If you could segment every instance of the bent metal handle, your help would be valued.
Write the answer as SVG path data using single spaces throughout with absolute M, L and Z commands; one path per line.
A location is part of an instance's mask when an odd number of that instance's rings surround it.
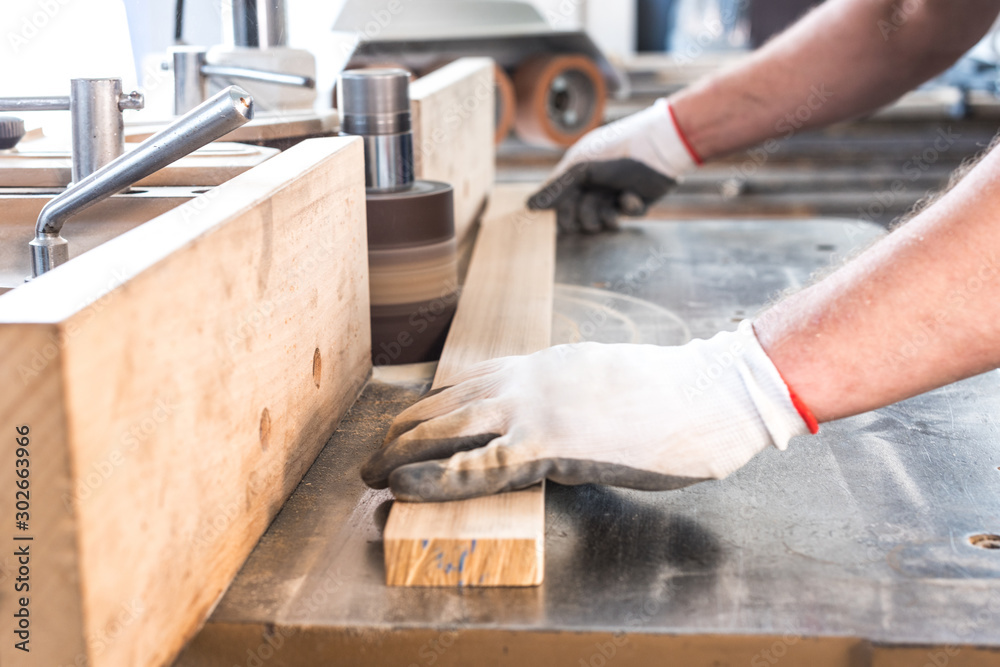
M 34 239 L 31 243 L 33 277 L 37 277 L 68 260 L 68 242 L 59 235 L 63 225 L 68 218 L 105 199 L 248 122 L 253 116 L 253 101 L 248 92 L 236 86 L 232 86 L 217 94 L 138 146 L 72 186 L 44 206 L 37 220 Z

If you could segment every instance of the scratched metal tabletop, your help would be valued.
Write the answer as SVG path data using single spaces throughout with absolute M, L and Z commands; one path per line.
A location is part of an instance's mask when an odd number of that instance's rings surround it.
M 269 529 L 206 625 L 177 663 L 181 665 L 588 665 L 621 664 L 746 665 L 851 665 L 1000 664 L 1000 550 L 973 545 L 976 535 L 1000 533 L 1000 373 L 993 372 L 872 413 L 825 425 L 818 436 L 796 439 L 785 453 L 770 449 L 726 480 L 663 493 L 549 484 L 546 502 L 546 574 L 543 586 L 529 589 L 413 589 L 385 587 L 380 532 L 392 500 L 389 492 L 368 490 L 358 478 L 359 465 L 377 447 L 391 418 L 425 391 L 430 375 L 389 382 L 378 373 Z M 617 234 L 559 239 L 555 342 L 583 339 L 671 344 L 734 327 L 786 290 L 797 288 L 883 233 L 880 227 L 845 220 L 634 222 Z

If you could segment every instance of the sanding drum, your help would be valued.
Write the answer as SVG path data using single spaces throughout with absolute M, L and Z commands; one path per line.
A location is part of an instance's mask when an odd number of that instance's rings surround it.
M 458 303 L 457 243 L 455 238 L 453 188 L 445 183 L 415 180 L 409 90 L 409 73 L 403 69 L 368 69 L 344 71 L 337 86 L 342 134 L 360 136 L 364 139 L 373 361 L 376 366 L 430 361 L 438 359 Z

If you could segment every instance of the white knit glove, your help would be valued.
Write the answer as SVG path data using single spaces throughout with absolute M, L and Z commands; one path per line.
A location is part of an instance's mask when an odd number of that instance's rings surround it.
M 698 166 L 693 154 L 686 144 L 669 104 L 665 98 L 661 98 L 644 110 L 589 132 L 569 149 L 555 169 L 551 178 L 556 178 L 576 164 L 584 162 L 604 161 L 622 158 L 631 158 L 676 181 Z
M 397 417 L 386 439 L 387 444 L 370 458 L 361 472 L 366 483 L 377 488 L 391 487 L 396 497 L 408 501 L 440 501 L 466 498 L 526 487 L 546 478 L 565 484 L 599 483 L 648 490 L 674 489 L 705 480 L 725 478 L 770 444 L 784 450 L 792 437 L 810 432 L 781 376 L 759 344 L 748 321 L 735 331 L 676 347 L 587 344 L 556 346 L 529 356 L 504 358 L 478 365 L 457 378 L 454 385 L 419 402 Z
M 698 159 L 685 141 L 667 101 L 662 98 L 649 108 L 611 124 L 593 130 L 571 147 L 554 171 L 546 185 L 528 201 L 533 209 L 555 209 L 561 230 L 592 232 L 618 227 L 618 215 L 643 215 L 650 204 L 665 195 L 683 175 L 697 167 Z

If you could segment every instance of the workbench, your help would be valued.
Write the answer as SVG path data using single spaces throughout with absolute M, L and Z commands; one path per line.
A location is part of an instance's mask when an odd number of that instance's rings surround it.
M 784 453 L 770 448 L 726 480 L 660 493 L 549 484 L 546 501 L 546 579 L 541 587 L 514 589 L 430 589 L 385 587 L 380 531 L 393 498 L 389 492 L 366 489 L 359 477 L 360 464 L 379 446 L 391 419 L 429 387 L 432 368 L 415 368 L 409 373 L 377 374 L 262 539 L 208 622 L 176 664 L 185 666 L 436 665 L 596 665 L 614 664 L 741 665 L 965 665 L 1000 664 L 1000 550 L 972 546 L 970 536 L 1000 532 L 1000 374 L 992 372 L 881 410 L 825 425 L 818 436 L 797 438 Z M 883 235 L 883 228 L 854 220 L 644 221 L 626 224 L 620 233 L 558 239 L 557 280 L 557 292 L 555 342 L 575 338 L 672 344 L 737 326 L 787 289 L 802 287 L 812 275 Z

